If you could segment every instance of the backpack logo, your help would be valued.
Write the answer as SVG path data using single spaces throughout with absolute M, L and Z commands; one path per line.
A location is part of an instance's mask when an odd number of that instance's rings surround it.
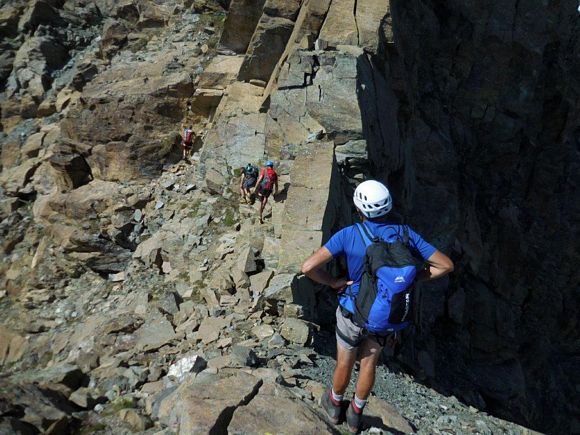
M 403 238 L 389 243 L 373 236 L 365 224 L 356 224 L 366 247 L 364 271 L 359 286 L 358 293 L 349 295 L 353 298 L 354 312 L 352 318 L 355 323 L 365 328 L 370 332 L 380 334 L 400 330 L 409 325 L 408 317 L 411 312 L 413 299 L 412 292 L 419 262 L 413 255 L 408 246 L 409 239 L 407 227 L 403 227 Z

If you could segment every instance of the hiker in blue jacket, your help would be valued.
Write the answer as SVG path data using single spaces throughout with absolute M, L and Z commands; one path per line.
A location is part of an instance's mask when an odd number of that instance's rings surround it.
M 332 386 L 323 396 L 321 404 L 329 418 L 335 423 L 339 421 L 342 399 L 351 378 L 351 372 L 357 357 L 360 361 L 360 370 L 354 397 L 346 411 L 346 420 L 350 431 L 356 433 L 359 429 L 363 409 L 374 384 L 376 367 L 382 348 L 386 345 L 394 345 L 395 334 L 391 333 L 379 334 L 369 333 L 368 329 L 355 323 L 354 309 L 355 297 L 358 291 L 365 267 L 365 256 L 369 240 L 362 234 L 366 233 L 391 244 L 399 240 L 407 240 L 408 251 L 423 259 L 426 264 L 415 276 L 415 282 L 439 278 L 453 271 L 454 266 L 452 261 L 407 226 L 390 223 L 386 217 L 392 207 L 392 198 L 387 188 L 382 184 L 372 179 L 360 184 L 355 190 L 353 200 L 363 223 L 344 228 L 331 237 L 329 241 L 306 260 L 302 267 L 302 272 L 312 280 L 331 287 L 339 293 L 339 306 L 336 312 L 337 359 Z M 347 277 L 333 277 L 323 266 L 333 259 L 345 254 L 348 273 Z M 401 277 L 397 276 L 396 284 Z

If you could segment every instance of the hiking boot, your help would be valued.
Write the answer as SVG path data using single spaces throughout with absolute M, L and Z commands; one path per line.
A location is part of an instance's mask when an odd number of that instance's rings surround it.
M 338 424 L 341 411 L 341 407 L 339 404 L 338 406 L 334 404 L 331 398 L 332 393 L 330 388 L 323 395 L 321 401 L 321 405 L 325 412 L 327 416 L 333 424 Z
M 350 432 L 355 434 L 359 431 L 363 414 L 362 409 L 358 412 L 355 411 L 353 402 L 351 402 L 347 410 L 346 415 L 346 421 Z

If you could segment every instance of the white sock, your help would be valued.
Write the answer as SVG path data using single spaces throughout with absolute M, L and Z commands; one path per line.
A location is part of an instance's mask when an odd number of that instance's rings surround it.
M 335 402 L 341 402 L 343 400 L 344 396 L 344 393 L 343 395 L 339 395 L 335 393 L 333 389 L 331 389 L 331 391 L 332 397 Z
M 354 404 L 355 402 L 356 407 L 362 410 L 365 406 L 367 402 L 367 400 L 363 400 L 358 398 L 355 393 L 354 400 Z

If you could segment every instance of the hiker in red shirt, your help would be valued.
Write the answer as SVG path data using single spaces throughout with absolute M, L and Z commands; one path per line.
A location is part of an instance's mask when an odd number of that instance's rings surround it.
M 275 196 L 278 192 L 278 176 L 276 172 L 273 168 L 274 164 L 271 160 L 268 160 L 265 167 L 261 169 L 254 191 L 258 194 L 260 201 L 259 219 L 261 224 L 263 224 L 263 212 L 268 200 L 268 198 L 273 191 Z
M 193 147 L 194 133 L 191 125 L 185 129 L 184 127 L 182 140 L 183 160 L 187 160 L 191 155 Z

